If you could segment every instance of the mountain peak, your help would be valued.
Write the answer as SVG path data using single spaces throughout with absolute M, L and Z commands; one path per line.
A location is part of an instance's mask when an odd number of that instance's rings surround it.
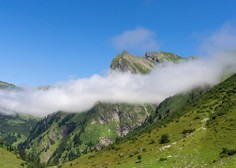
M 164 51 L 158 52 L 148 52 L 143 56 L 142 57 L 131 54 L 125 50 L 120 54 L 119 54 L 114 58 L 110 67 L 113 70 L 121 71 L 122 72 L 139 73 L 144 74 L 150 72 L 154 67 L 156 65 L 159 63 L 166 62 L 175 62 L 179 60 L 183 59 L 183 58 L 175 54 L 168 52 L 162 52 Z
M 0 81 L 0 89 L 9 88 L 15 88 L 16 86 L 12 84 L 6 82 Z

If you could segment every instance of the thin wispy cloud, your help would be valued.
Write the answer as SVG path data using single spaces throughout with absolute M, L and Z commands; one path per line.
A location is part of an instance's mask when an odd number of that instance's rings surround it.
M 232 50 L 236 50 L 236 25 L 231 22 L 225 24 L 210 35 L 204 38 L 204 39 L 200 47 L 200 50 L 203 54 L 208 55 L 214 55 L 220 52 L 226 52 Z
M 116 35 L 112 38 L 112 43 L 115 48 L 119 50 L 133 50 L 141 52 L 148 51 L 154 51 L 159 50 L 160 47 L 158 43 L 156 38 L 156 34 L 152 31 L 144 28 L 143 27 L 139 27 L 133 30 L 129 30 L 125 31 L 120 34 Z

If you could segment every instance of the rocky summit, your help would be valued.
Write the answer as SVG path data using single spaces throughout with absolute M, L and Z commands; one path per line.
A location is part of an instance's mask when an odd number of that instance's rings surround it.
M 111 69 L 114 70 L 123 72 L 138 73 L 145 74 L 149 72 L 156 66 L 160 63 L 169 62 L 174 62 L 185 59 L 175 54 L 168 52 L 149 52 L 145 53 L 145 55 L 141 57 L 140 56 L 136 56 L 127 52 L 128 51 L 123 51 L 122 53 L 117 55 L 113 60 L 111 65 L 110 66 Z
M 16 86 L 12 84 L 6 82 L 0 81 L 0 89 L 3 88 L 15 88 Z

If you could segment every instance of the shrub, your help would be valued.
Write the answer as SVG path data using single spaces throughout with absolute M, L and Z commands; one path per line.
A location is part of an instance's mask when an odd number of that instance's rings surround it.
M 141 163 L 142 156 L 140 155 L 138 155 L 137 158 L 136 163 Z
M 162 161 L 166 161 L 168 159 L 166 158 L 162 157 L 158 160 L 161 162 Z
M 160 137 L 160 142 L 158 143 L 163 144 L 170 142 L 169 137 L 169 135 L 167 134 L 162 134 L 161 139 Z
M 236 154 L 236 150 L 234 149 L 229 149 L 225 147 L 223 149 L 222 147 L 222 152 L 220 154 L 221 159 L 223 157 L 233 156 L 232 155 Z
M 195 129 L 184 129 L 182 133 L 186 135 L 191 133 L 195 131 Z
M 141 160 L 142 158 L 141 154 L 140 156 L 139 154 L 137 157 L 138 160 Z
M 129 157 L 133 157 L 134 155 L 135 154 L 131 153 L 130 152 Z

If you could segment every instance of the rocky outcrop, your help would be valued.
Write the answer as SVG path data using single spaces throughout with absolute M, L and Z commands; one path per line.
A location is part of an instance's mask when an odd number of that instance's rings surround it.
M 146 53 L 145 54 L 145 58 L 151 61 L 153 61 L 157 63 L 168 62 L 173 62 L 184 59 L 184 58 L 181 57 L 175 54 L 168 52 L 148 52 Z

